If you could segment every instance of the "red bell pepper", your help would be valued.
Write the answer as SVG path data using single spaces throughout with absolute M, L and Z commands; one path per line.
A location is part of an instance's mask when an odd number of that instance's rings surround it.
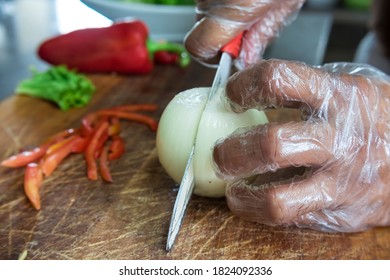
M 66 65 L 72 69 L 76 68 L 79 72 L 115 72 L 125 74 L 144 74 L 148 73 L 152 70 L 154 63 L 154 54 L 157 52 L 164 52 L 177 54 L 178 59 L 173 60 L 171 56 L 167 55 L 170 59 L 161 59 L 161 53 L 156 57 L 159 63 L 169 64 L 176 63 L 182 66 L 188 65 L 190 59 L 188 54 L 182 45 L 168 42 L 156 42 L 149 39 L 147 26 L 141 21 L 130 21 L 115 23 L 107 27 L 80 29 L 48 39 L 41 44 L 38 49 L 38 54 L 40 58 L 53 65 Z

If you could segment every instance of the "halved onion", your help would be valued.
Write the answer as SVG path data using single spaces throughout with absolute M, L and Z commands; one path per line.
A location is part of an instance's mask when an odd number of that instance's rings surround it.
M 212 166 L 212 152 L 215 142 L 219 139 L 225 137 L 230 134 L 238 128 L 268 123 L 268 120 L 264 112 L 252 109 L 240 114 L 237 114 L 227 109 L 221 98 L 222 89 L 215 95 L 203 111 L 205 105 L 209 94 L 210 88 L 194 88 L 177 94 L 171 101 L 165 109 L 160 120 L 157 135 L 157 139 L 156 143 L 159 160 L 169 176 L 171 176 L 175 182 L 180 183 L 188 159 L 193 145 L 195 143 L 194 163 L 195 185 L 194 193 L 198 195 L 210 197 L 221 197 L 225 195 L 226 182 L 216 177 L 215 173 Z

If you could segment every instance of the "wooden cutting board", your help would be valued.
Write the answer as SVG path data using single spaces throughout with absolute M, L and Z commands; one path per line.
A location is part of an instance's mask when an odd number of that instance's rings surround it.
M 185 220 L 175 246 L 168 254 L 165 248 L 170 217 L 178 188 L 158 163 L 155 146 L 155 133 L 140 124 L 124 123 L 123 135 L 126 139 L 126 155 L 111 164 L 114 183 L 108 184 L 101 181 L 91 182 L 86 178 L 84 160 L 81 155 L 71 155 L 45 182 L 41 189 L 42 209 L 38 211 L 34 210 L 24 195 L 23 186 L 23 170 L 0 167 L 0 259 L 17 259 L 22 253 L 28 259 L 390 259 L 390 228 L 379 228 L 355 234 L 327 233 L 293 227 L 270 227 L 245 221 L 231 214 L 224 199 L 213 199 L 194 196 L 190 202 Z M 175 94 L 185 89 L 201 86 L 211 86 L 214 71 L 193 62 L 187 70 L 169 66 L 158 67 L 148 76 L 90 75 L 98 89 L 89 107 L 62 112 L 49 103 L 24 96 L 14 96 L 0 103 L 0 159 L 4 158 L 29 145 L 37 145 L 54 133 L 67 128 L 79 126 L 81 117 L 92 111 L 116 105 L 151 102 L 159 104 L 159 110 L 152 114 L 157 120 L 167 104 Z M 274 112 L 269 119 L 282 121 L 291 117 L 290 112 Z

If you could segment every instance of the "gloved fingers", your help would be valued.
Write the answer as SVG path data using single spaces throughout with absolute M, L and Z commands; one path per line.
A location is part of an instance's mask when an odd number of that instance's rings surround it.
M 242 57 L 253 57 L 253 62 L 259 60 L 261 56 L 255 57 L 260 53 L 262 53 L 271 38 L 275 37 L 277 33 L 287 19 L 288 15 L 299 10 L 304 0 L 262 1 L 255 0 L 249 1 L 225 0 L 217 0 L 209 1 L 197 1 L 197 11 L 203 19 L 197 23 L 187 35 L 185 39 L 185 46 L 192 56 L 201 61 L 208 63 L 218 63 L 218 58 L 219 50 L 241 32 L 247 30 L 251 30 L 252 25 L 259 21 L 263 22 L 256 25 L 255 32 L 262 33 L 255 37 L 252 35 L 243 37 L 244 47 Z M 257 38 L 257 40 L 248 44 L 248 40 L 252 40 Z M 250 53 L 255 53 L 255 55 L 250 55 Z
M 336 180 L 327 172 L 318 172 L 304 179 L 294 179 L 288 182 L 274 183 L 261 186 L 256 186 L 249 184 L 244 180 L 237 181 L 229 185 L 226 190 L 226 197 L 229 208 L 236 215 L 248 220 L 269 225 L 289 225 L 296 224 L 300 217 L 304 215 L 332 207 L 336 203 L 337 193 Z M 301 221 L 306 224 L 309 221 Z
M 277 37 L 281 29 L 295 18 L 304 1 L 282 1 L 278 7 L 258 18 L 256 22 L 252 24 L 248 30 L 246 30 L 242 43 L 240 56 L 235 61 L 235 65 L 238 69 L 242 70 L 259 61 L 263 56 L 269 43 Z
M 361 222 L 362 217 L 346 212 L 342 209 L 323 209 L 316 212 L 307 213 L 299 217 L 297 217 L 293 223 L 298 227 L 315 229 L 316 230 L 332 232 L 354 232 L 363 230 L 368 228 L 368 226 Z
M 238 3 L 234 0 L 206 1 L 197 1 L 197 12 L 202 18 L 198 21 L 187 35 L 184 41 L 186 47 L 193 57 L 210 64 L 217 64 L 220 49 L 241 32 L 248 28 L 256 19 L 264 15 L 274 5 L 271 0 L 266 3 L 257 3 L 257 1 L 242 1 Z
M 270 0 L 266 1 L 262 0 L 247 0 L 243 1 L 237 0 L 197 0 L 196 2 L 197 14 L 204 15 L 208 17 L 213 17 L 221 19 L 228 19 L 235 22 L 251 22 L 263 17 L 272 9 L 274 9 L 279 6 L 280 6 L 280 2 L 298 2 L 295 0 L 280 1 Z
M 321 166 L 333 159 L 332 149 L 335 132 L 327 123 L 310 121 L 312 122 L 293 122 L 286 124 L 268 124 L 250 128 L 240 129 L 231 135 L 224 139 L 219 140 L 214 147 L 213 154 L 215 172 L 220 178 L 231 180 L 250 176 L 293 166 Z
M 219 58 L 218 60 L 220 49 L 229 42 L 247 27 L 246 23 L 233 23 L 228 20 L 217 20 L 216 18 L 204 17 L 198 21 L 184 39 L 184 44 L 189 53 L 195 58 L 207 64 L 218 64 Z
M 313 110 L 319 109 L 325 100 L 329 102 L 332 97 L 335 83 L 339 77 L 335 74 L 327 72 L 317 68 L 311 67 L 303 63 L 299 62 L 272 59 L 270 60 L 264 60 L 250 67 L 232 75 L 228 81 L 226 88 L 226 94 L 230 105 L 234 111 L 241 112 L 251 108 L 256 108 L 260 109 L 280 107 L 297 108 L 303 106 L 307 106 Z

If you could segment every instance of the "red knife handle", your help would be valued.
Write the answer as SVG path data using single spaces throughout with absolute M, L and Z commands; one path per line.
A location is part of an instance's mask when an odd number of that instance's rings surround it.
M 242 37 L 243 37 L 244 32 L 241 32 L 232 40 L 227 44 L 221 48 L 221 51 L 224 52 L 229 53 L 232 57 L 233 59 L 237 58 L 241 50 Z

